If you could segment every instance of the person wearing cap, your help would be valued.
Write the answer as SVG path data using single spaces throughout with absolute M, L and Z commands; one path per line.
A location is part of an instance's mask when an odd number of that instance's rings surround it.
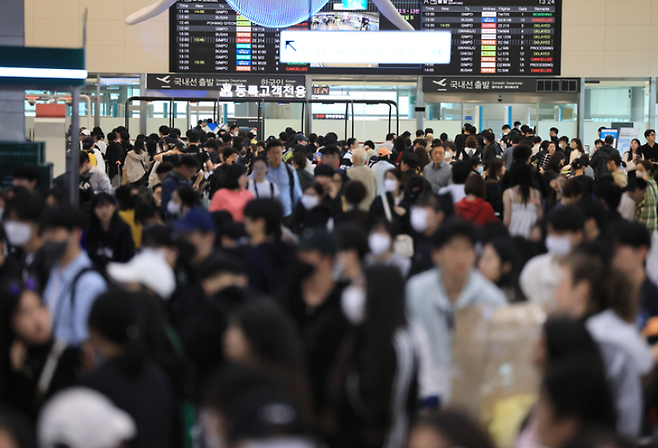
M 135 423 L 129 414 L 115 406 L 105 395 L 91 389 L 80 387 L 64 390 L 47 403 L 40 417 L 37 428 L 38 441 L 41 448 L 55 448 L 65 446 L 69 448 L 116 448 L 124 445 L 135 437 L 137 430 Z
M 144 250 L 127 262 L 124 263 L 112 262 L 107 265 L 107 273 L 109 277 L 121 285 L 125 290 L 133 292 L 145 292 L 167 301 L 175 291 L 176 283 L 174 272 L 171 266 L 167 262 L 162 251 L 152 250 Z
M 313 448 L 317 445 L 308 434 L 308 417 L 302 410 L 285 378 L 270 369 L 266 371 L 234 365 L 225 367 L 214 376 L 202 396 L 201 423 L 205 447 L 221 447 L 234 448 L 243 447 L 298 448 Z
M 426 390 L 424 399 L 438 396 L 441 405 L 450 403 L 452 351 L 451 345 L 455 315 L 459 311 L 467 308 L 479 306 L 495 308 L 506 306 L 506 299 L 501 290 L 482 275 L 475 267 L 478 236 L 477 229 L 468 223 L 454 221 L 443 224 L 434 236 L 432 257 L 436 267 L 408 279 L 406 290 L 407 312 L 411 321 L 421 326 L 427 334 L 432 352 L 429 362 L 436 390 Z
M 166 332 L 163 328 L 145 318 L 151 310 L 145 297 L 118 290 L 101 295 L 94 304 L 89 315 L 88 324 L 90 336 L 88 344 L 95 354 L 95 359 L 103 362 L 94 362 L 93 371 L 81 379 L 80 385 L 98 391 L 107 397 L 120 409 L 126 412 L 134 421 L 137 433 L 129 446 L 138 448 L 156 447 L 173 447 L 174 435 L 178 429 L 176 417 L 179 411 L 174 409 L 174 398 L 171 384 L 165 371 L 153 360 L 156 355 L 161 355 L 163 351 L 153 349 L 152 332 Z
M 247 169 L 243 164 L 234 164 L 229 167 L 224 180 L 223 188 L 217 191 L 213 196 L 210 204 L 209 211 L 212 212 L 226 210 L 230 212 L 235 222 L 242 222 L 244 215 L 243 213 L 246 203 L 254 199 L 254 194 L 247 189 L 248 184 Z
M 336 357 L 349 327 L 349 324 L 341 306 L 341 298 L 346 284 L 334 281 L 334 271 L 338 242 L 334 235 L 322 229 L 307 229 L 302 233 L 295 260 L 293 277 L 286 292 L 279 297 L 283 309 L 287 311 L 295 324 L 301 338 L 310 382 L 313 402 L 318 412 L 324 408 L 327 397 L 326 392 L 329 385 L 330 373 L 337 361 Z
M 433 146 L 431 153 L 432 162 L 423 168 L 423 177 L 431 184 L 433 193 L 438 193 L 440 189 L 449 185 L 452 184 L 452 166 L 444 160 L 445 158 L 445 148 L 440 142 Z
M 381 195 L 385 190 L 384 179 L 386 172 L 396 168 L 389 160 L 392 153 L 390 149 L 385 146 L 379 148 L 377 156 L 378 156 L 378 160 L 372 165 L 371 169 L 376 173 L 377 177 L 377 183 L 378 185 L 377 194 Z

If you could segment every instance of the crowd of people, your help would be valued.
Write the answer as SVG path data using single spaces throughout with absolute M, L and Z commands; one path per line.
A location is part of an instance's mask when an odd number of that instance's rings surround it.
M 538 305 L 547 315 L 539 340 L 519 341 L 535 348 L 533 362 L 542 381 L 515 438 L 518 448 L 621 447 L 651 444 L 658 420 L 658 345 L 658 247 L 651 242 L 658 226 L 658 150 L 653 129 L 645 132 L 646 145 L 635 139 L 630 150 L 620 155 L 610 137 L 595 142 L 589 155 L 580 139 L 561 136 L 554 127 L 545 141 L 521 123 L 504 126 L 500 135 L 468 125 L 453 139 L 429 129 L 388 135 L 382 143 L 286 131 L 262 141 L 235 126 L 214 133 L 203 123 L 185 133 L 163 125 L 155 135 L 131 137 L 126 128 L 81 130 L 80 147 L 69 154 L 80 166 L 79 200 L 71 204 L 71 173 L 62 174 L 49 187 L 33 165 L 15 168 L 12 188 L 0 195 L 0 446 L 89 448 L 146 447 L 190 447 L 493 448 L 488 428 L 451 407 L 454 374 L 453 339 L 462 312 L 477 308 L 498 309 L 526 304 Z

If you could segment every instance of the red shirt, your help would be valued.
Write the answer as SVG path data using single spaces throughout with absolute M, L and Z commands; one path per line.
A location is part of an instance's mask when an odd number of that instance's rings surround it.
M 210 213 L 211 212 L 226 210 L 231 214 L 235 222 L 242 222 L 244 217 L 244 209 L 247 203 L 255 198 L 249 190 L 234 191 L 229 189 L 222 188 L 213 195 L 209 208 Z
M 466 197 L 455 205 L 455 212 L 457 216 L 464 220 L 469 221 L 478 226 L 482 226 L 492 222 L 500 222 L 499 218 L 497 218 L 491 204 L 480 198 L 470 201 Z

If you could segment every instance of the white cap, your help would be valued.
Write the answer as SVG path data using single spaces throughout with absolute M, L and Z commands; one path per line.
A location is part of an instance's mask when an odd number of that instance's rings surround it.
M 176 285 L 174 272 L 170 266 L 166 261 L 164 255 L 161 251 L 146 249 L 126 263 L 109 263 L 107 267 L 107 273 L 111 278 L 120 283 L 138 283 L 149 288 L 159 295 L 162 299 L 168 299 L 173 294 Z
M 87 129 L 82 129 L 80 133 L 83 135 L 88 136 L 90 136 L 92 132 Z
M 50 448 L 58 445 L 64 445 L 74 448 L 114 448 L 131 439 L 136 435 L 136 426 L 129 414 L 115 407 L 109 399 L 100 393 L 91 389 L 78 387 L 65 390 L 59 393 L 46 403 L 41 413 L 38 424 L 38 439 L 40 448 Z

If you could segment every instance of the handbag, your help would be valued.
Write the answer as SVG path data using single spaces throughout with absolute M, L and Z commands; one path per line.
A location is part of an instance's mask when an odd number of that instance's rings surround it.
M 393 248 L 394 252 L 403 257 L 408 258 L 413 257 L 414 253 L 414 249 L 413 240 L 410 235 L 402 234 L 396 237 L 393 243 Z M 392 215 L 386 194 L 382 193 L 380 196 L 381 198 L 385 214 L 388 221 L 392 223 Z

